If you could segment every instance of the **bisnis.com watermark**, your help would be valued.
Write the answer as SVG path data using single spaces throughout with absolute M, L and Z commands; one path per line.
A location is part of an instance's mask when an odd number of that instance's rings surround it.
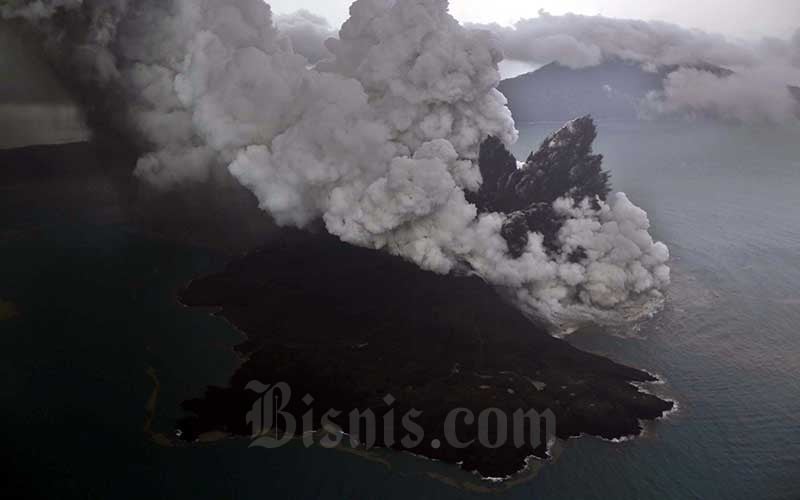
M 510 413 L 497 408 L 487 408 L 477 413 L 467 408 L 454 408 L 448 412 L 441 427 L 434 433 L 437 437 L 426 441 L 426 431 L 421 424 L 425 420 L 421 411 L 413 409 L 400 413 L 395 407 L 396 399 L 391 395 L 385 395 L 381 409 L 352 410 L 346 414 L 334 408 L 321 413 L 313 409 L 314 398 L 309 393 L 300 399 L 301 405 L 292 400 L 291 386 L 283 381 L 269 386 L 253 380 L 245 388 L 260 395 L 246 416 L 254 440 L 250 447 L 280 448 L 299 436 L 305 447 L 318 446 L 329 448 L 349 445 L 354 448 L 392 447 L 399 446 L 409 451 L 422 446 L 438 449 L 444 446 L 461 449 L 477 446 L 494 449 L 510 445 L 518 448 L 527 447 L 535 449 L 545 446 L 556 436 L 556 416 L 551 410 L 541 411 L 517 409 Z M 337 422 L 347 426 L 346 432 Z M 292 411 L 286 411 L 291 403 Z

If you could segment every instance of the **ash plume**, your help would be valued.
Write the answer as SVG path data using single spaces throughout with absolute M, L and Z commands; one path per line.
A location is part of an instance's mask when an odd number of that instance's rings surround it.
M 773 66 L 761 66 L 753 68 L 746 68 L 727 76 L 720 76 L 709 72 L 686 67 L 678 69 L 668 74 L 664 81 L 664 91 L 649 94 L 643 103 L 642 110 L 643 114 L 672 115 L 677 114 L 692 117 L 710 115 L 737 123 L 778 124 L 791 122 L 800 118 L 800 101 L 792 92 L 792 86 L 786 83 L 790 81 L 800 81 L 800 71 Z
M 704 61 L 723 66 L 755 64 L 759 56 L 751 47 L 730 41 L 723 36 L 685 28 L 665 22 L 636 20 L 567 14 L 558 17 L 540 9 L 539 17 L 520 20 L 510 27 L 495 25 L 473 25 L 493 32 L 498 38 L 507 58 L 539 64 L 546 64 L 554 61 L 566 66 L 577 68 L 597 65 L 610 58 L 620 59 L 661 66 L 696 64 Z
M 345 242 L 394 254 L 436 273 L 471 272 L 506 290 L 526 312 L 562 325 L 585 319 L 614 318 L 630 304 L 658 300 L 669 279 L 667 248 L 650 237 L 648 216 L 622 195 L 568 188 L 547 200 L 525 200 L 548 205 L 560 229 L 545 242 L 544 229 L 532 224 L 515 231 L 512 245 L 508 227 L 515 214 L 469 201 L 493 166 L 478 163 L 481 146 L 488 137 L 505 150 L 519 137 L 504 97 L 497 90 L 502 53 L 489 31 L 466 29 L 448 13 L 447 0 L 357 0 L 337 37 L 325 41 L 331 56 L 313 66 L 278 29 L 267 4 L 259 0 L 91 0 L 43 1 L 8 4 L 2 16 L 24 18 L 39 32 L 63 74 L 92 98 L 94 117 L 111 121 L 133 137 L 142 152 L 135 174 L 163 189 L 189 182 L 207 182 L 232 176 L 255 194 L 260 206 L 281 225 L 304 227 L 322 220 L 327 230 Z M 580 133 L 590 130 L 584 121 L 556 133 L 544 155 L 557 155 L 567 172 L 583 172 L 582 162 L 591 153 Z M 597 162 L 588 158 L 590 176 L 602 175 Z M 585 147 L 570 154 L 569 145 L 576 141 Z M 525 172 L 550 171 L 532 167 Z
M 758 123 L 782 123 L 798 119 L 798 102 L 790 93 L 787 86 L 800 85 L 800 29 L 791 40 L 768 38 L 754 42 L 734 40 L 719 35 L 662 22 L 621 19 L 571 14 L 556 16 L 540 10 L 539 17 L 521 20 L 509 27 L 497 25 L 471 25 L 492 32 L 508 58 L 535 65 L 542 65 L 554 62 L 573 68 L 593 67 L 614 59 L 638 63 L 648 71 L 665 74 L 663 90 L 654 92 L 642 105 L 644 115 L 677 114 L 694 116 L 709 115 L 732 121 Z M 718 71 L 703 71 L 716 67 L 733 70 L 733 75 Z

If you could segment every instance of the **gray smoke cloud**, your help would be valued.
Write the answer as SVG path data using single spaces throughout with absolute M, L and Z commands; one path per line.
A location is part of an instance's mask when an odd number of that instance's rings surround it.
M 765 65 L 752 68 L 744 68 L 727 77 L 721 77 L 708 72 L 689 68 L 682 68 L 669 74 L 664 82 L 664 91 L 650 94 L 643 104 L 643 113 L 648 113 L 685 115 L 690 117 L 712 115 L 728 121 L 762 124 L 781 124 L 797 120 L 800 115 L 800 102 L 790 92 L 787 82 L 800 81 L 800 71 L 781 66 Z
M 655 65 L 674 65 L 695 64 L 703 61 L 726 66 L 757 63 L 758 55 L 748 46 L 730 41 L 723 36 L 685 28 L 664 22 L 621 19 L 571 14 L 557 16 L 540 9 L 539 17 L 521 20 L 510 27 L 495 25 L 472 25 L 492 31 L 498 38 L 507 58 L 541 64 L 546 64 L 555 61 L 570 67 L 577 68 L 597 65 L 610 58 L 615 58 Z
M 655 304 L 669 281 L 668 248 L 650 238 L 648 216 L 621 193 L 595 204 L 558 200 L 556 208 L 567 220 L 558 237 L 564 251 L 554 254 L 545 250 L 542 234 L 530 233 L 526 249 L 518 259 L 511 256 L 501 232 L 507 216 L 497 213 L 480 214 L 464 194 L 477 189 L 482 181 L 477 159 L 481 142 L 493 135 L 509 147 L 519 137 L 504 97 L 497 90 L 502 53 L 487 31 L 466 29 L 449 15 L 447 0 L 357 0 L 337 39 L 327 39 L 326 48 L 333 55 L 312 68 L 309 60 L 295 52 L 279 30 L 267 4 L 259 0 L 85 0 L 81 2 L 42 2 L 33 23 L 54 44 L 54 56 L 74 69 L 74 78 L 120 108 L 146 152 L 138 162 L 135 175 L 165 189 L 186 182 L 211 180 L 227 172 L 252 191 L 263 209 L 282 225 L 304 226 L 321 219 L 329 232 L 350 243 L 389 252 L 437 273 L 472 272 L 509 291 L 524 310 L 560 325 L 588 319 L 617 319 L 633 305 Z M 567 256 L 580 245 L 588 256 L 580 263 L 570 262 Z M 3 15 L 32 18 L 29 8 L 22 6 Z
M 800 30 L 790 41 L 770 38 L 755 42 L 732 40 L 723 36 L 666 23 L 568 14 L 558 17 L 541 10 L 538 18 L 520 20 L 511 27 L 495 25 L 471 25 L 492 32 L 508 58 L 538 65 L 556 62 L 574 68 L 596 66 L 610 59 L 621 59 L 639 63 L 646 69 L 652 71 L 671 66 L 683 66 L 667 76 L 664 82 L 664 91 L 651 95 L 643 105 L 644 113 L 698 115 L 711 115 L 734 121 L 762 123 L 784 123 L 797 118 L 798 107 L 786 85 L 800 85 Z M 704 64 L 710 64 L 734 70 L 734 75 L 728 76 L 699 71 L 690 67 Z

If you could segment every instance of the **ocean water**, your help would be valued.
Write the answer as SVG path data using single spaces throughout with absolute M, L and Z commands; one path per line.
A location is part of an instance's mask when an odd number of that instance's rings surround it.
M 646 124 L 609 122 L 600 124 L 596 150 L 606 155 L 606 165 L 612 172 L 615 189 L 624 191 L 650 214 L 654 235 L 669 245 L 672 257 L 673 282 L 664 312 L 634 332 L 616 332 L 619 336 L 609 337 L 605 331 L 579 334 L 570 339 L 575 345 L 662 375 L 668 383 L 656 390 L 679 401 L 679 413 L 653 426 L 645 438 L 618 445 L 579 439 L 554 467 L 546 468 L 530 489 L 545 498 L 685 498 L 800 499 L 800 250 L 800 127 L 771 129 L 686 123 Z M 522 127 L 520 143 L 537 143 L 552 128 L 546 124 Z
M 451 467 L 402 455 L 393 456 L 388 464 L 336 451 L 292 446 L 276 451 L 249 449 L 242 439 L 182 448 L 159 447 L 145 434 L 146 405 L 154 386 L 146 371 L 155 369 L 161 388 L 151 429 L 167 433 L 180 413 L 179 402 L 201 394 L 208 384 L 223 384 L 236 365 L 230 348 L 241 339 L 226 323 L 175 303 L 174 292 L 191 278 L 220 268 L 228 257 L 220 252 L 146 235 L 131 225 L 113 188 L 101 179 L 71 179 L 69 190 L 56 185 L 35 191 L 0 182 L 0 300 L 14 303 L 17 314 L 0 322 L 0 415 L 9 480 L 0 489 L 23 490 L 35 497 L 86 498 L 415 498 L 612 499 L 800 499 L 800 140 L 800 128 L 755 128 L 689 123 L 656 124 L 601 122 L 596 150 L 604 154 L 616 187 L 649 212 L 655 236 L 670 245 L 674 280 L 664 311 L 639 327 L 613 331 L 585 330 L 568 338 L 577 346 L 659 374 L 667 382 L 649 389 L 679 402 L 679 412 L 650 426 L 642 438 L 618 444 L 587 437 L 566 442 L 558 458 L 520 485 L 488 495 L 446 484 L 432 473 L 462 482 L 470 478 Z M 523 125 L 516 154 L 521 158 L 558 124 Z M 91 198 L 73 186 L 91 180 Z

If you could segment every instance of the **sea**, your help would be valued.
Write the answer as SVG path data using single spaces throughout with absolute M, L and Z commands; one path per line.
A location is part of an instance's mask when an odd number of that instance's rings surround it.
M 106 499 L 426 498 L 800 500 L 800 126 L 721 125 L 703 122 L 599 122 L 595 150 L 603 154 L 615 188 L 649 212 L 654 236 L 670 246 L 673 280 L 663 310 L 645 322 L 620 329 L 586 328 L 566 338 L 576 346 L 659 375 L 663 382 L 645 389 L 678 402 L 678 411 L 646 427 L 643 436 L 616 444 L 587 436 L 558 444 L 557 457 L 508 483 L 490 484 L 448 465 L 394 452 L 367 456 L 294 444 L 278 450 L 249 447 L 246 438 L 178 447 L 168 438 L 181 413 L 180 402 L 201 395 L 208 385 L 224 385 L 238 363 L 232 349 L 242 338 L 232 327 L 205 311 L 185 308 L 176 301 L 175 292 L 194 277 L 220 269 L 231 256 L 220 250 L 143 232 L 129 219 L 114 185 L 101 174 L 73 178 L 32 190 L 0 177 L 0 417 L 6 497 Z M 522 124 L 515 154 L 523 160 L 559 123 Z

